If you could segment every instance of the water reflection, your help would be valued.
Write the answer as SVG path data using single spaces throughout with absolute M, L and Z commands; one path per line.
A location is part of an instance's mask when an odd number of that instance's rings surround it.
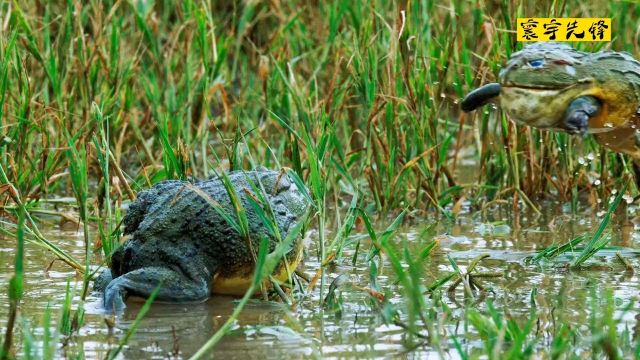
M 637 335 L 639 322 L 637 291 L 640 278 L 616 259 L 616 249 L 599 252 L 582 271 L 569 271 L 566 266 L 573 258 L 566 254 L 552 263 L 532 264 L 526 260 L 542 247 L 565 242 L 580 234 L 593 231 L 600 219 L 588 207 L 578 216 L 571 216 L 563 205 L 551 203 L 540 217 L 525 211 L 518 214 L 519 222 L 515 227 L 511 212 L 499 207 L 480 217 L 477 213 L 459 216 L 455 221 L 443 221 L 426 231 L 432 221 L 418 221 L 402 230 L 398 243 L 405 239 L 412 253 L 418 253 L 431 238 L 427 233 L 434 233 L 439 246 L 425 265 L 424 284 L 428 285 L 453 270 L 448 255 L 465 271 L 471 260 L 483 253 L 489 256 L 479 264 L 478 271 L 499 273 L 501 277 L 481 278 L 483 301 L 470 300 L 460 286 L 442 298 L 450 312 L 440 325 L 448 334 L 458 334 L 463 349 L 483 349 L 480 337 L 466 322 L 465 312 L 470 307 L 486 310 L 486 300 L 490 300 L 508 316 L 522 322 L 528 318 L 533 300 L 537 308 L 536 333 L 552 336 L 558 329 L 558 314 L 578 329 L 587 326 L 592 308 L 602 309 L 603 304 L 592 304 L 592 293 L 599 295 L 605 285 L 610 286 L 619 308 L 632 301 L 632 311 L 615 313 L 623 320 L 618 324 L 620 332 L 627 328 Z M 214 353 L 217 357 L 234 359 L 297 358 L 320 357 L 330 358 L 406 356 L 409 349 L 412 357 L 425 357 L 441 351 L 424 345 L 408 349 L 407 334 L 401 327 L 384 323 L 365 288 L 371 286 L 366 258 L 367 239 L 359 235 L 363 240 L 356 264 L 352 265 L 353 247 L 347 248 L 331 269 L 328 282 L 345 273 L 349 282 L 342 290 L 343 303 L 339 314 L 319 310 L 319 290 L 298 297 L 296 306 L 292 309 L 277 303 L 258 301 L 249 302 L 230 334 L 217 345 Z M 183 358 L 193 354 L 226 320 L 235 307 L 235 298 L 215 297 L 204 303 L 183 305 L 155 303 L 120 356 L 124 358 Z M 67 282 L 77 289 L 74 293 L 77 303 L 81 282 L 76 273 L 60 262 L 51 263 L 53 255 L 32 244 L 27 244 L 25 296 L 21 314 L 29 320 L 36 336 L 42 336 L 41 320 L 46 307 L 51 307 L 55 319 L 64 300 Z M 129 302 L 125 315 L 117 319 L 112 332 L 100 314 L 99 299 L 93 293 L 87 301 L 85 323 L 78 335 L 70 339 L 66 347 L 56 347 L 60 358 L 83 352 L 86 358 L 103 358 L 130 327 L 142 303 Z M 631 218 L 618 216 L 612 224 L 614 245 L 624 247 L 621 251 L 634 268 L 640 269 L 638 253 L 630 249 L 639 248 L 640 238 Z M 3 239 L 0 251 L 0 283 L 6 284 L 0 292 L 0 327 L 5 325 L 8 302 L 6 286 L 13 270 L 13 239 Z M 83 257 L 82 238 L 75 233 L 48 230 L 48 237 L 79 258 Z M 377 279 L 380 287 L 392 295 L 391 303 L 402 303 L 402 291 L 388 265 Z M 315 249 L 310 247 L 304 271 L 312 278 L 319 265 L 315 260 Z M 443 351 L 456 354 L 451 342 L 444 344 Z

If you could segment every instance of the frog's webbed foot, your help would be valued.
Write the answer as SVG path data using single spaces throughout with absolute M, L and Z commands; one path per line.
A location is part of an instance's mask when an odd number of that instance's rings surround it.
M 94 291 L 96 291 L 103 292 L 111 281 L 113 280 L 112 275 L 111 269 L 107 268 L 103 270 L 101 274 L 96 277 L 94 281 L 93 286 Z
M 570 103 L 565 112 L 563 129 L 570 133 L 586 136 L 588 131 L 589 119 L 598 113 L 601 107 L 599 100 L 592 96 L 580 96 Z
M 123 311 L 126 306 L 125 301 L 129 295 L 134 295 L 148 298 L 159 284 L 160 290 L 155 300 L 161 301 L 176 302 L 197 302 L 206 300 L 209 295 L 208 281 L 204 277 L 196 280 L 187 277 L 176 271 L 169 268 L 159 267 L 147 267 L 134 270 L 122 275 L 112 280 L 106 288 L 104 292 L 103 304 L 106 311 L 119 313 Z

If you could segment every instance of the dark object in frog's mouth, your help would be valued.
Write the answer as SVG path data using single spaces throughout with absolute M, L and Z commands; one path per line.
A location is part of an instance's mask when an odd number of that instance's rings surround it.
M 489 83 L 471 92 L 463 99 L 461 104 L 461 108 L 464 112 L 468 112 L 472 111 L 481 106 L 487 103 L 497 96 L 499 96 L 501 87 L 499 83 Z

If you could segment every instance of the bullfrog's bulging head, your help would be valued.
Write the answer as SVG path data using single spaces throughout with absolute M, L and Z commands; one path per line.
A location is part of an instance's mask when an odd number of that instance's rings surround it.
M 273 218 L 278 226 L 280 239 L 284 239 L 291 235 L 290 231 L 307 218 L 311 204 L 307 189 L 303 185 L 299 186 L 293 180 L 293 176 L 281 171 L 273 171 L 258 167 L 256 170 L 244 172 L 240 171 L 229 173 L 229 179 L 236 185 L 246 183 L 244 189 L 256 189 L 255 193 L 264 194 L 273 214 Z M 215 275 L 210 286 L 216 294 L 242 296 L 253 280 L 253 268 L 241 265 L 243 261 L 226 255 L 225 267 Z M 303 258 L 303 243 L 298 234 L 296 239 L 285 256 L 285 260 L 277 267 L 272 275 L 277 280 L 283 282 L 287 280 Z M 256 216 L 250 204 L 245 203 L 249 222 L 255 224 L 251 227 L 266 229 L 266 224 L 259 224 L 264 220 Z M 270 234 L 270 250 L 273 250 L 278 241 Z M 254 249 L 257 249 L 260 236 L 254 236 Z
M 588 116 L 588 131 L 595 133 L 607 132 L 614 128 L 627 126 L 635 115 L 640 101 L 640 63 L 624 52 L 603 51 L 595 53 L 583 52 L 576 50 L 565 44 L 549 42 L 541 42 L 528 45 L 521 50 L 513 54 L 500 73 L 499 80 L 501 88 L 499 100 L 501 106 L 513 120 L 525 125 L 541 128 L 551 128 L 574 132 L 567 124 L 567 111 L 574 108 L 575 100 L 582 97 L 588 97 L 599 111 Z
M 282 172 L 271 171 L 261 169 L 253 171 L 260 176 L 260 180 L 268 197 L 268 200 L 272 207 L 276 215 L 281 215 L 286 212 L 290 216 L 300 220 L 306 215 L 311 205 L 306 189 L 300 189 L 296 183 L 292 179 L 292 175 Z
M 513 54 L 498 76 L 501 85 L 500 104 L 514 120 L 520 123 L 541 128 L 561 128 L 563 119 L 564 111 L 575 98 L 589 93 L 594 80 L 592 76 L 593 70 L 584 60 L 583 53 L 579 52 L 564 44 L 554 43 L 534 43 Z
M 514 121 L 527 126 L 552 129 L 581 134 L 592 133 L 599 143 L 616 151 L 627 154 L 640 161 L 640 73 L 640 63 L 627 53 L 611 51 L 589 52 L 578 51 L 567 45 L 550 42 L 540 42 L 525 46 L 522 50 L 514 53 L 499 74 L 499 83 L 489 83 L 469 93 L 461 103 L 461 109 L 467 113 L 489 102 L 498 102 Z
M 512 86 L 536 89 L 558 90 L 575 85 L 584 74 L 583 64 L 581 53 L 564 44 L 552 43 L 534 43 L 513 54 L 499 74 L 500 82 L 503 86 Z

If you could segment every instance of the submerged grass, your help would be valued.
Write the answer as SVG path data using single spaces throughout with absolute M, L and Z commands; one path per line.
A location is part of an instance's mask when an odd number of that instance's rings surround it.
M 18 212 L 18 224 L 16 238 L 17 242 L 16 246 L 15 265 L 15 271 L 9 282 L 9 310 L 8 317 L 4 339 L 0 353 L 0 359 L 4 360 L 12 357 L 12 349 L 14 336 L 14 332 L 17 319 L 18 307 L 23 296 L 24 290 L 24 227 L 25 217 L 24 210 Z
M 608 245 L 611 240 L 611 232 L 605 232 L 613 214 L 618 207 L 625 193 L 628 184 L 625 184 L 615 197 L 611 200 L 608 208 L 597 228 L 589 240 L 577 255 L 570 266 L 574 269 L 579 269 L 583 263 Z M 582 234 L 564 243 L 565 244 L 548 247 L 540 251 L 536 255 L 531 258 L 532 262 L 537 263 L 543 259 L 550 260 L 564 253 L 576 251 L 579 245 L 589 237 L 585 234 Z M 616 255 L 624 262 L 622 255 Z M 626 263 L 624 265 L 628 268 L 630 264 Z
M 587 260 L 608 244 L 611 240 L 610 234 L 604 234 L 605 229 L 609 224 L 612 215 L 619 205 L 626 190 L 627 186 L 626 184 L 611 202 L 607 211 L 593 235 L 587 243 L 582 251 L 574 261 L 571 266 L 574 268 L 578 268 Z
M 135 199 L 135 192 L 164 179 L 202 178 L 229 170 L 251 168 L 259 164 L 272 168 L 288 168 L 297 184 L 307 184 L 314 207 L 312 227 L 317 228 L 318 273 L 310 288 L 319 280 L 320 303 L 324 299 L 328 268 L 354 244 L 353 266 L 360 251 L 366 252 L 372 292 L 383 293 L 376 279 L 389 261 L 408 305 L 405 319 L 396 304 L 377 304 L 384 318 L 406 328 L 415 344 L 427 344 L 445 354 L 437 319 L 450 311 L 439 296 L 448 281 L 462 281 L 471 300 L 468 268 L 465 273 L 451 257 L 451 272 L 425 286 L 423 271 L 437 243 L 428 243 L 415 256 L 404 243 L 399 251 L 393 234 L 406 221 L 418 218 L 454 220 L 462 207 L 484 211 L 508 200 L 516 220 L 524 206 L 541 213 L 537 200 L 552 197 L 569 202 L 576 213 L 586 197 L 593 208 L 632 178 L 628 159 L 598 147 L 593 140 L 517 126 L 498 110 L 486 108 L 471 115 L 459 115 L 458 100 L 469 90 L 496 77 L 501 65 L 519 45 L 514 42 L 514 19 L 518 16 L 614 16 L 612 48 L 638 54 L 636 30 L 640 7 L 632 2 L 550 2 L 408 1 L 392 2 L 377 0 L 307 2 L 123 1 L 119 0 L 48 2 L 0 2 L 0 176 L 3 204 L 2 234 L 17 238 L 14 279 L 10 285 L 10 319 L 1 356 L 10 357 L 14 327 L 19 301 L 24 241 L 35 242 L 83 274 L 80 303 L 74 316 L 65 315 L 70 333 L 82 326 L 82 307 L 96 260 L 93 250 L 100 249 L 107 259 L 119 243 L 122 202 Z M 470 311 L 468 317 L 487 339 L 487 354 L 498 354 L 505 344 L 511 353 L 531 351 L 531 324 L 517 325 L 490 306 L 484 311 Z M 68 194 L 76 197 L 72 209 L 84 233 L 84 259 L 75 259 L 43 235 L 37 227 L 41 219 L 64 212 L 47 200 Z M 602 224 L 573 265 L 579 266 L 607 243 L 602 233 L 627 186 L 610 205 Z M 240 235 L 249 233 L 244 210 L 235 198 L 233 215 L 211 204 Z M 563 324 L 552 340 L 553 355 L 574 349 L 562 336 L 576 332 Z M 570 250 L 586 237 L 578 237 L 563 246 L 543 251 L 536 258 L 550 258 Z M 372 243 L 351 242 L 350 233 L 364 228 Z M 599 350 L 610 355 L 608 346 L 622 340 L 604 333 Z M 230 327 L 226 325 L 207 344 L 204 351 L 214 346 Z M 374 224 L 390 218 L 396 219 L 380 234 Z M 462 357 L 466 357 L 463 338 L 452 338 Z M 474 179 L 459 176 L 473 162 Z M 583 44 L 582 49 L 594 50 L 600 45 Z M 247 300 L 243 298 L 233 315 L 238 314 Z M 261 217 L 268 224 L 272 214 L 267 211 Z

